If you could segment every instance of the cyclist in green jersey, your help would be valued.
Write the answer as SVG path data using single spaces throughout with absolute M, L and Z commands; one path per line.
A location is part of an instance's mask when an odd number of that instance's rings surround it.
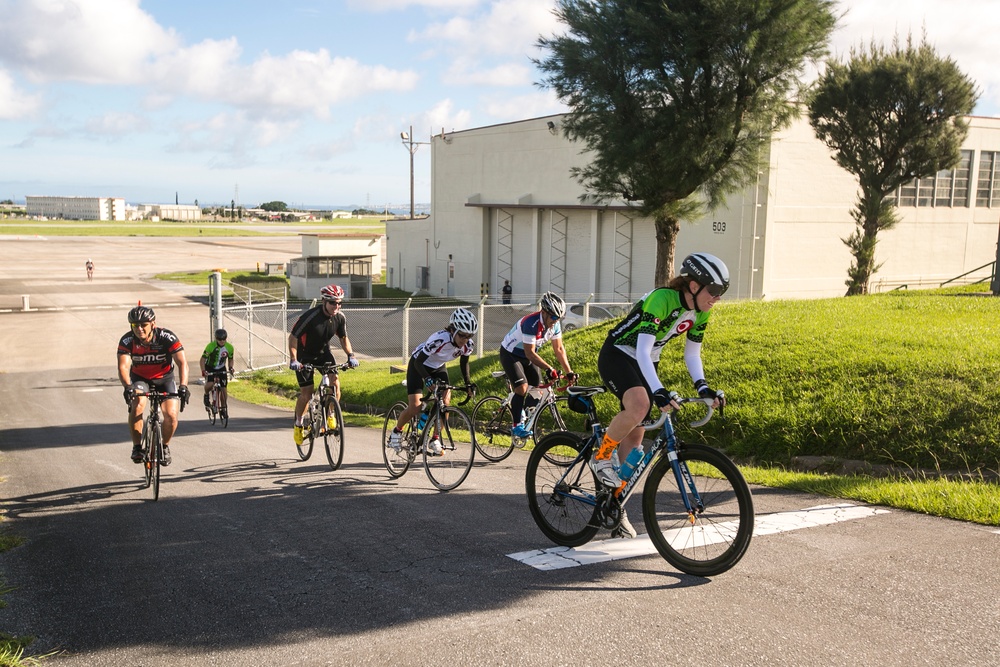
M 625 451 L 642 446 L 643 428 L 639 425 L 648 415 L 653 402 L 662 411 L 678 408 L 675 392 L 668 392 L 660 382 L 657 371 L 662 348 L 670 339 L 686 334 L 684 357 L 688 371 L 700 396 L 714 398 L 713 407 L 725 406 L 725 393 L 711 389 L 705 379 L 701 356 L 701 345 L 711 309 L 729 287 L 729 270 L 719 258 L 706 253 L 694 253 L 683 260 L 679 273 L 666 287 L 654 289 L 635 304 L 623 321 L 610 330 L 598 357 L 598 369 L 603 381 L 621 401 L 622 409 L 610 422 L 591 464 L 600 482 L 608 486 L 619 488 L 625 484 L 618 476 L 614 456 L 619 445 L 626 445 Z M 635 530 L 625 516 L 614 537 L 635 537 Z
M 200 360 L 201 372 L 205 380 L 204 405 L 209 407 L 209 398 L 212 387 L 218 381 L 220 388 L 220 408 L 222 415 L 228 418 L 228 407 L 227 394 L 228 374 L 234 373 L 234 347 L 226 341 L 228 336 L 225 329 L 218 329 L 215 333 L 215 340 L 207 345 Z

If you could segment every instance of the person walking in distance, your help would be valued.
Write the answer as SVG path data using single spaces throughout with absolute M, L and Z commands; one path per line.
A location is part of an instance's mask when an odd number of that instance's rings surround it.
M 170 330 L 156 327 L 155 313 L 151 308 L 139 305 L 130 310 L 128 314 L 130 330 L 120 338 L 117 350 L 119 379 L 124 389 L 125 402 L 129 407 L 129 426 L 133 446 L 131 456 L 132 462 L 141 463 L 143 454 L 140 442 L 142 431 L 143 415 L 147 399 L 136 395 L 136 383 L 143 383 L 162 392 L 177 393 L 185 406 L 191 397 L 188 388 L 188 367 L 183 345 L 177 336 Z M 173 398 L 162 403 L 163 466 L 169 465 L 171 461 L 169 445 L 178 425 L 178 402 Z M 174 369 L 175 365 L 179 377 L 175 380 Z
M 512 296 L 512 287 L 509 280 L 505 280 L 502 289 L 502 301 L 503 305 L 510 305 Z
M 313 370 L 305 371 L 302 366 L 306 364 L 313 366 L 336 363 L 329 345 L 334 336 L 338 338 L 352 368 L 359 366 L 347 333 L 346 318 L 340 309 L 345 295 L 344 289 L 335 283 L 320 289 L 322 301 L 319 305 L 304 311 L 295 322 L 288 339 L 290 362 L 289 367 L 295 371 L 300 391 L 295 407 L 295 419 L 293 429 L 293 438 L 296 445 L 303 443 L 302 419 L 305 408 L 313 394 Z M 340 401 L 341 393 L 339 375 L 331 372 L 330 380 L 335 392 L 336 399 Z M 327 428 L 332 430 L 338 427 L 332 414 L 328 418 Z

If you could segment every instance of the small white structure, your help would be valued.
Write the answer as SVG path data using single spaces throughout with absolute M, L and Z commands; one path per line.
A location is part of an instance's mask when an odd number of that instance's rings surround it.
M 589 159 L 582 145 L 562 137 L 561 114 L 433 136 L 432 140 L 432 214 L 430 219 L 387 221 L 387 285 L 410 291 L 422 289 L 434 295 L 474 296 L 485 291 L 497 296 L 504 280 L 510 280 L 515 297 L 553 290 L 579 301 L 593 292 L 596 301 L 632 301 L 652 288 L 657 243 L 652 220 L 638 216 L 620 202 L 600 206 L 587 200 L 582 186 L 570 175 L 570 168 L 585 166 Z M 859 191 L 855 178 L 831 160 L 831 151 L 816 138 L 806 117 L 773 136 L 754 185 L 729 197 L 723 207 L 694 222 L 682 222 L 676 245 L 676 262 L 694 250 L 712 252 L 727 262 L 732 278 L 731 298 L 806 298 L 843 296 L 851 254 L 842 241 L 856 229 L 850 213 Z M 880 234 L 876 261 L 885 263 L 873 278 L 872 291 L 935 285 L 978 268 L 972 277 L 984 279 L 995 256 L 1000 218 L 1000 118 L 971 117 L 960 166 L 901 188 L 897 196 L 900 224 Z
M 169 204 L 140 204 L 137 208 L 137 212 L 140 218 L 151 220 L 188 221 L 200 220 L 203 218 L 200 206 L 189 205 Z
M 317 297 L 322 286 L 332 284 L 339 284 L 350 299 L 364 299 L 371 298 L 372 277 L 381 275 L 384 237 L 380 235 L 332 234 L 302 234 L 302 256 L 289 260 L 288 273 L 291 295 L 296 298 L 309 299 Z
M 111 197 L 85 197 L 37 196 L 27 195 L 26 200 L 26 215 L 30 217 L 37 216 L 53 219 L 96 220 L 121 221 L 126 220 L 126 209 L 124 199 Z

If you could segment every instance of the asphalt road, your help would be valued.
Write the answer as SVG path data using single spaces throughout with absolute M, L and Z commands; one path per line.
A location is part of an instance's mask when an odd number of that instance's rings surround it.
M 196 403 L 183 414 L 157 503 L 140 482 L 140 468 L 130 462 L 124 406 L 114 372 L 113 346 L 122 330 L 123 311 L 94 310 L 0 314 L 0 495 L 8 529 L 26 538 L 25 544 L 0 556 L 0 576 L 13 590 L 3 595 L 0 631 L 37 636 L 32 651 L 61 650 L 54 665 L 575 665 L 994 665 L 1000 662 L 1000 570 L 996 556 L 1000 535 L 992 529 L 896 510 L 862 519 L 756 537 L 735 569 L 711 579 L 682 575 L 655 554 L 545 572 L 514 561 L 507 554 L 551 547 L 530 519 L 523 493 L 523 453 L 498 464 L 478 464 L 458 491 L 438 493 L 419 467 L 394 482 L 382 467 L 377 431 L 348 427 L 345 464 L 333 473 L 319 448 L 308 463 L 296 460 L 288 412 L 233 402 L 229 429 L 211 426 Z M 808 508 L 835 501 L 799 493 L 756 488 L 757 516 Z M 202 331 L 205 314 L 196 306 L 169 309 L 173 329 Z M 638 498 L 629 503 L 638 528 Z

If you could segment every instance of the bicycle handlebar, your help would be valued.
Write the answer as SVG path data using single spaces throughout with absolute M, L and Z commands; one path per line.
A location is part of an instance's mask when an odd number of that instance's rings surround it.
M 178 392 L 164 392 L 153 389 L 148 390 L 150 391 L 134 391 L 134 395 L 137 397 L 147 397 L 158 403 L 162 403 L 165 400 L 171 398 L 175 398 L 179 399 L 181 404 L 180 411 L 183 412 L 186 404 Z
M 450 390 L 457 390 L 465 393 L 466 397 L 464 400 L 456 404 L 456 406 L 461 406 L 467 404 L 476 394 L 476 390 L 466 386 L 456 386 L 439 382 L 432 385 L 434 393 L 442 392 Z
M 711 406 L 715 399 L 698 397 L 686 398 L 680 398 L 674 399 L 681 405 L 692 403 L 703 403 L 707 409 L 707 413 L 702 419 L 689 423 L 689 426 L 696 428 L 703 426 L 710 420 L 714 413 L 714 408 Z M 656 430 L 662 427 L 664 423 L 670 414 L 672 410 L 665 410 L 654 422 L 644 421 L 641 425 L 646 430 Z
M 315 370 L 325 375 L 334 372 L 345 371 L 351 368 L 349 361 L 338 364 L 325 364 L 317 365 L 302 363 L 300 369 L 306 372 Z

